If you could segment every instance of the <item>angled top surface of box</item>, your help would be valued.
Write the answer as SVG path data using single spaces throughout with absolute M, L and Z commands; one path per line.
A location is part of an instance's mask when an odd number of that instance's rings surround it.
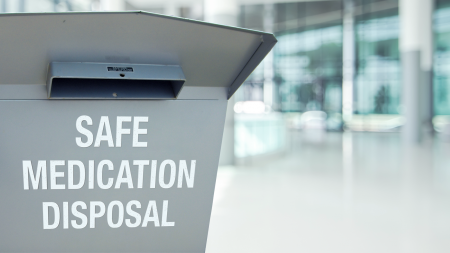
M 185 87 L 228 87 L 228 98 L 233 94 L 263 59 L 276 43 L 276 39 L 272 34 L 256 31 L 149 13 L 136 11 L 132 12 L 72 13 L 0 14 L 1 41 L 0 56 L 2 63 L 0 84 L 38 84 L 45 85 L 48 65 L 52 62 L 128 63 L 137 64 L 176 65 L 181 67 L 186 78 Z

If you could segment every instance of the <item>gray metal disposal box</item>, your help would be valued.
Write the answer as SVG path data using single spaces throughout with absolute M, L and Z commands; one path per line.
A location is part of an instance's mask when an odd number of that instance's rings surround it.
M 11 252 L 204 252 L 205 250 L 226 111 L 227 101 L 277 42 L 272 34 L 141 12 L 118 12 L 114 13 L 80 13 L 0 14 L 0 253 Z

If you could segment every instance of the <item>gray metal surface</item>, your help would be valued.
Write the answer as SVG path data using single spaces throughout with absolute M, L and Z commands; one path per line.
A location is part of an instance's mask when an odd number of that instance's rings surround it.
M 62 62 L 93 62 L 149 64 L 178 65 L 182 67 L 187 80 L 184 86 L 223 87 L 231 87 L 230 94 L 245 80 L 274 45 L 276 41 L 272 34 L 261 32 L 218 25 L 197 21 L 142 12 L 106 13 L 66 13 L 44 14 L 0 14 L 0 37 L 1 41 L 0 56 L 2 63 L 0 70 L 0 84 L 45 84 L 48 64 L 53 61 Z
M 205 248 L 226 109 L 227 100 L 157 101 L 84 101 L 38 100 L 31 101 L 9 100 L 0 100 L 0 179 L 0 215 L 0 252 L 204 252 Z M 79 190 L 69 189 L 60 190 L 50 189 L 49 160 L 65 160 L 66 166 L 58 166 L 58 171 L 66 173 L 64 177 L 57 179 L 58 184 L 67 184 L 67 161 L 78 160 L 84 162 L 87 171 L 88 160 L 94 160 L 95 164 L 104 159 L 111 160 L 114 165 L 114 171 L 105 170 L 105 179 L 111 177 L 116 181 L 121 160 L 156 160 L 159 166 L 163 160 L 169 159 L 175 161 L 177 168 L 180 160 L 186 160 L 189 168 L 191 160 L 196 160 L 194 188 L 187 188 L 185 181 L 182 188 L 177 188 L 177 178 L 174 187 L 162 189 L 157 182 L 154 189 L 149 187 L 151 173 L 150 166 L 146 166 L 143 175 L 143 188 L 138 190 L 138 171 L 137 166 L 130 165 L 134 188 L 129 190 L 124 183 L 120 189 L 99 189 L 96 182 L 94 189 L 88 189 L 87 177 L 83 187 Z M 173 227 L 155 227 L 151 221 L 147 227 L 128 228 L 125 224 L 118 228 L 108 227 L 106 215 L 97 219 L 95 228 L 74 229 L 71 225 L 68 229 L 63 229 L 62 218 L 58 229 L 43 230 L 43 211 L 42 202 L 56 202 L 61 208 L 63 202 L 69 202 L 69 207 L 76 201 L 83 201 L 89 205 L 89 201 L 102 201 L 106 205 L 115 200 L 121 201 L 124 205 L 131 200 L 138 200 L 143 205 L 138 212 L 143 216 L 149 200 L 155 200 L 160 220 L 164 200 L 168 200 L 168 221 L 176 223 Z M 148 148 L 132 148 L 132 135 L 123 135 L 121 147 L 109 147 L 104 140 L 99 147 L 82 148 L 77 146 L 75 137 L 84 137 L 76 129 L 76 119 L 82 115 L 89 115 L 93 121 L 92 126 L 84 126 L 93 132 L 95 138 L 101 116 L 108 116 L 116 145 L 116 116 L 149 116 L 149 123 L 141 123 L 140 127 L 148 130 L 148 134 L 140 135 L 139 142 L 148 141 Z M 47 160 L 48 190 L 24 190 L 22 164 L 24 160 L 31 160 L 34 167 L 39 160 Z M 132 123 L 124 123 L 124 127 L 131 128 Z M 89 216 L 89 210 L 80 210 Z M 79 221 L 69 212 L 70 218 Z M 125 213 L 125 218 L 133 218 Z M 79 176 L 75 175 L 76 182 Z
M 63 62 L 53 62 L 49 64 L 49 70 L 47 76 L 47 85 L 51 85 L 51 79 L 56 77 L 90 79 L 88 78 L 97 79 L 121 79 L 144 80 L 171 80 L 184 81 L 186 79 L 180 66 L 170 65 L 133 64 L 129 63 L 121 64 L 107 63 Z M 116 68 L 118 69 L 108 70 L 108 68 Z M 124 74 L 123 78 L 120 74 Z M 126 70 L 120 70 L 124 68 Z
M 237 90 L 241 85 L 265 57 L 267 55 L 277 42 L 276 38 L 271 34 L 265 34 L 261 36 L 261 42 L 262 42 L 258 48 L 245 66 L 230 86 L 228 94 L 229 99 Z
M 257 66 L 276 43 L 273 34 L 142 12 L 7 14 L 0 14 L 0 190 L 0 253 L 15 252 L 204 252 L 205 248 L 228 99 Z M 50 67 L 48 78 L 63 76 L 59 84 L 71 86 L 57 98 L 84 98 L 80 100 L 68 99 L 50 100 L 45 85 L 50 62 L 61 62 L 67 66 L 71 62 L 104 63 L 117 66 L 137 64 L 177 65 L 181 67 L 186 81 L 179 93 L 174 90 L 173 97 L 166 96 L 171 87 L 165 86 L 163 92 L 149 95 L 138 88 L 130 86 L 122 91 L 131 94 L 123 100 L 98 100 L 106 95 L 120 98 L 122 93 L 111 92 L 117 81 L 113 76 L 91 73 L 91 70 L 57 71 Z M 86 172 L 85 184 L 79 189 L 56 189 L 58 185 L 70 186 L 70 171 L 76 183 L 83 176 L 79 169 L 71 170 L 68 164 L 72 159 L 84 165 Z M 31 171 L 36 174 L 39 160 L 45 167 L 48 189 L 35 188 L 37 183 Z M 76 122 L 83 115 L 87 115 L 93 122 L 84 121 L 84 127 L 91 131 L 96 144 L 82 145 L 89 137 L 82 134 Z M 96 201 L 101 202 L 107 207 L 111 203 L 116 203 L 115 209 L 99 218 L 91 220 Z M 89 219 L 81 229 L 76 228 L 83 222 L 72 209 L 79 200 L 88 206 L 80 211 Z M 114 225 L 120 218 L 120 204 L 125 208 L 132 200 L 140 203 L 142 207 L 124 210 L 123 224 Z M 51 207 L 45 208 L 45 203 L 56 205 L 61 214 L 59 225 L 54 229 L 50 224 L 58 217 Z M 103 176 L 98 174 L 100 161 L 112 162 L 114 170 L 103 170 Z M 101 94 L 89 91 L 92 80 L 101 82 Z M 132 162 L 142 160 L 150 163 L 142 170 Z M 101 189 L 110 178 L 118 187 Z M 147 73 L 146 79 L 160 78 L 163 73 Z M 163 166 L 163 161 L 173 161 L 174 171 Z M 187 170 L 195 164 L 195 173 L 186 178 Z M 183 160 L 187 163 L 185 176 L 181 175 Z M 130 165 L 130 176 L 125 167 L 120 168 L 128 160 Z M 145 217 L 157 219 L 143 226 Z M 112 135 L 111 140 L 100 141 L 103 135 Z M 109 119 L 111 134 L 107 131 L 105 118 Z M 134 121 L 149 118 L 143 122 L 135 128 Z M 147 210 L 155 204 L 157 213 Z M 142 220 L 138 223 L 134 211 L 138 213 Z M 121 130 L 119 118 L 125 121 Z M 52 99 L 57 86 L 52 86 Z M 174 182 L 168 189 L 165 182 Z M 130 100 L 139 96 L 145 100 Z M 151 169 L 154 160 L 158 167 Z M 162 100 L 151 100 L 155 95 Z M 137 227 L 130 226 L 136 219 Z M 157 183 L 152 187 L 152 177 Z M 179 187 L 180 178 L 184 185 Z

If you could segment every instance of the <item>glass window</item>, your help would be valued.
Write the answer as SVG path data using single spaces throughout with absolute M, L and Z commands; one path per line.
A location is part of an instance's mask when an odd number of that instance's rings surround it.
M 284 112 L 301 112 L 311 110 L 322 110 L 330 112 L 341 112 L 342 65 L 342 16 L 341 3 L 337 1 L 321 1 L 320 3 L 316 2 L 282 3 L 274 5 L 274 21 L 273 28 L 278 42 L 273 51 L 273 65 L 275 90 L 276 95 L 271 109 Z M 264 64 L 269 64 L 264 61 L 247 80 L 241 89 L 236 95 L 236 100 L 262 100 L 264 91 Z M 251 5 L 241 7 L 240 26 L 252 29 L 264 29 L 264 5 Z
M 436 4 L 436 9 L 434 15 L 435 48 L 434 59 L 434 74 L 433 79 L 434 115 L 449 115 L 450 113 L 450 60 L 450 0 L 438 0 Z
M 313 110 L 320 110 L 332 112 L 341 112 L 341 106 L 342 60 L 342 25 L 331 26 L 296 32 L 281 32 L 277 37 L 279 42 L 277 46 L 274 50 L 274 61 L 276 81 L 279 87 L 279 91 L 281 106 L 281 111 L 288 112 L 299 112 Z
M 399 26 L 398 5 L 397 1 L 385 1 L 362 0 L 357 1 L 355 21 L 356 48 L 356 73 L 354 91 L 354 112 L 357 114 L 399 114 L 401 86 L 400 79 L 401 78 L 399 49 L 398 48 Z M 385 10 L 381 11 L 376 11 L 379 7 L 383 7 L 384 4 Z M 392 2 L 391 6 L 388 2 Z

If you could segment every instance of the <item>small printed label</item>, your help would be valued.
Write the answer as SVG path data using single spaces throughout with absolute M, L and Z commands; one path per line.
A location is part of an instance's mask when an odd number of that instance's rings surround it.
M 133 68 L 131 67 L 107 67 L 108 71 L 126 72 L 133 72 Z

